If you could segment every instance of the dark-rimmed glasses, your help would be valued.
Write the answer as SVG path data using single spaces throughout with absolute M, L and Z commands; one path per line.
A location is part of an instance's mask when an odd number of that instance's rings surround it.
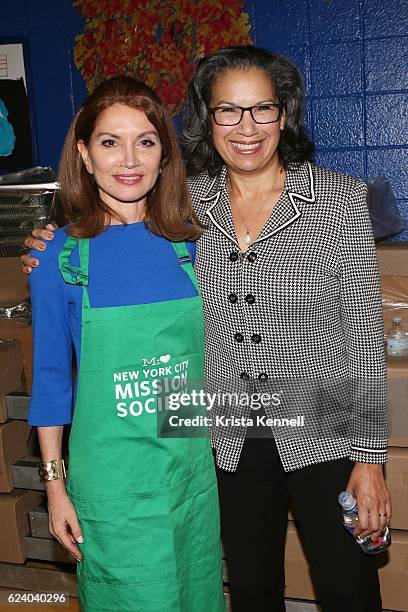
M 264 124 L 277 122 L 279 120 L 281 109 L 281 105 L 276 103 L 271 103 L 267 104 L 260 104 L 249 107 L 231 106 L 210 107 L 208 109 L 217 125 L 228 126 L 238 125 L 242 119 L 244 111 L 249 111 L 254 122 L 260 124 Z

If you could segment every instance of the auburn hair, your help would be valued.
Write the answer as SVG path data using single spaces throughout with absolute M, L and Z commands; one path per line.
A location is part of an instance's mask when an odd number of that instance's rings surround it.
M 142 111 L 156 129 L 162 147 L 161 172 L 154 186 L 147 195 L 144 219 L 145 225 L 154 233 L 172 241 L 195 240 L 202 234 L 202 226 L 194 212 L 187 190 L 185 171 L 172 121 L 165 107 L 157 95 L 149 86 L 128 76 L 118 76 L 102 83 L 86 99 L 83 105 L 76 115 L 68 132 L 62 152 L 58 176 L 61 190 L 61 200 L 66 218 L 70 225 L 69 233 L 79 238 L 95 237 L 105 229 L 109 219 L 114 218 L 125 224 L 125 220 L 100 199 L 97 185 L 92 174 L 88 173 L 77 146 L 78 141 L 82 141 L 88 146 L 97 121 L 102 113 L 116 103 Z

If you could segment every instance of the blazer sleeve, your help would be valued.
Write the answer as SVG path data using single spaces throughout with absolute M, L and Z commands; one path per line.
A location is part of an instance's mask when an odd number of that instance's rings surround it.
M 380 282 L 376 251 L 366 201 L 367 188 L 363 183 L 355 182 L 351 189 L 351 194 L 342 233 L 339 252 L 340 268 L 340 298 L 341 316 L 346 342 L 351 390 L 352 411 L 350 428 L 351 442 L 350 460 L 368 463 L 384 463 L 387 459 L 388 428 L 387 415 L 387 382 L 384 349 L 384 334 Z

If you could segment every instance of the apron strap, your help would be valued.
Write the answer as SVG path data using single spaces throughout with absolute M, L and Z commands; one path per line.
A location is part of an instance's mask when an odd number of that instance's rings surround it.
M 66 283 L 71 284 L 75 284 L 84 286 L 88 286 L 88 271 L 89 249 L 89 240 L 85 239 L 79 240 L 73 236 L 69 236 L 66 241 L 59 255 L 59 269 Z M 70 266 L 69 259 L 73 251 L 79 242 L 80 260 L 80 267 L 78 268 L 71 265 Z
M 178 258 L 179 263 L 182 267 L 184 271 L 188 276 L 197 291 L 198 295 L 200 292 L 197 281 L 193 266 L 191 257 L 186 245 L 185 242 L 171 242 L 174 250 Z

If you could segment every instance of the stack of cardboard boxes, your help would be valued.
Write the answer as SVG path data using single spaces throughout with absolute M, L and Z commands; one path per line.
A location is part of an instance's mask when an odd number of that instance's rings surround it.
M 25 421 L 7 418 L 6 394 L 21 388 L 23 368 L 23 355 L 20 341 L 15 339 L 8 340 L 0 340 L 0 561 L 5 561 L 11 563 L 23 563 L 26 558 L 24 536 L 29 532 L 28 511 L 41 501 L 41 495 L 36 491 L 29 491 L 13 488 L 12 464 L 27 453 L 27 444 L 31 428 Z
M 21 563 L 26 559 L 24 536 L 29 532 L 28 511 L 41 501 L 41 494 L 35 491 L 30 491 L 14 488 L 12 472 L 12 465 L 26 454 L 31 427 L 23 420 L 8 419 L 6 396 L 11 392 L 21 389 L 25 382 L 25 364 L 21 336 L 25 333 L 27 347 L 28 363 L 31 359 L 31 352 L 28 322 L 18 322 L 5 319 L 0 321 L 0 543 L 0 562 Z M 29 296 L 26 283 L 20 272 L 18 282 L 11 282 L 11 277 L 15 278 L 20 267 L 17 260 L 5 258 L 0 260 L 0 273 L 1 277 L 0 304 L 4 307 L 12 306 L 23 301 Z
M 388 488 L 392 496 L 393 514 L 391 525 L 393 542 L 387 559 L 379 559 L 379 569 L 384 609 L 408 611 L 408 356 L 404 358 L 392 358 L 387 360 L 389 412 L 390 424 L 389 459 L 385 469 Z M 385 331 L 389 330 L 394 316 L 399 316 L 408 331 L 408 244 L 398 246 L 383 246 L 378 248 L 379 263 L 382 285 Z
M 384 610 L 408 612 L 408 358 L 387 359 L 389 408 L 390 420 L 389 460 L 385 470 L 387 482 L 392 498 L 393 505 L 392 530 L 392 545 L 388 551 L 377 556 Z M 385 330 L 390 327 L 393 316 L 401 316 L 408 326 L 408 244 L 398 246 L 382 245 L 377 248 L 382 284 Z M 309 571 L 293 520 L 289 520 L 286 548 L 286 597 L 304 600 L 315 600 L 316 596 L 312 584 Z
M 28 561 L 27 558 L 42 559 L 34 550 L 30 513 L 45 500 L 44 488 L 38 477 L 36 466 L 38 459 L 30 455 L 38 453 L 38 444 L 35 431 L 26 422 L 28 401 L 31 390 L 32 368 L 32 345 L 30 321 L 26 319 L 9 319 L 5 317 L 0 320 L 0 587 L 38 591 L 44 590 L 45 586 L 52 590 L 70 592 L 75 592 L 75 575 L 52 571 L 51 565 L 41 567 L 41 563 Z M 28 279 L 21 272 L 20 258 L 0 258 L 0 306 L 10 308 L 29 299 Z M 24 481 L 24 467 L 27 463 L 28 480 Z M 60 546 L 55 540 L 49 540 L 54 545 Z

